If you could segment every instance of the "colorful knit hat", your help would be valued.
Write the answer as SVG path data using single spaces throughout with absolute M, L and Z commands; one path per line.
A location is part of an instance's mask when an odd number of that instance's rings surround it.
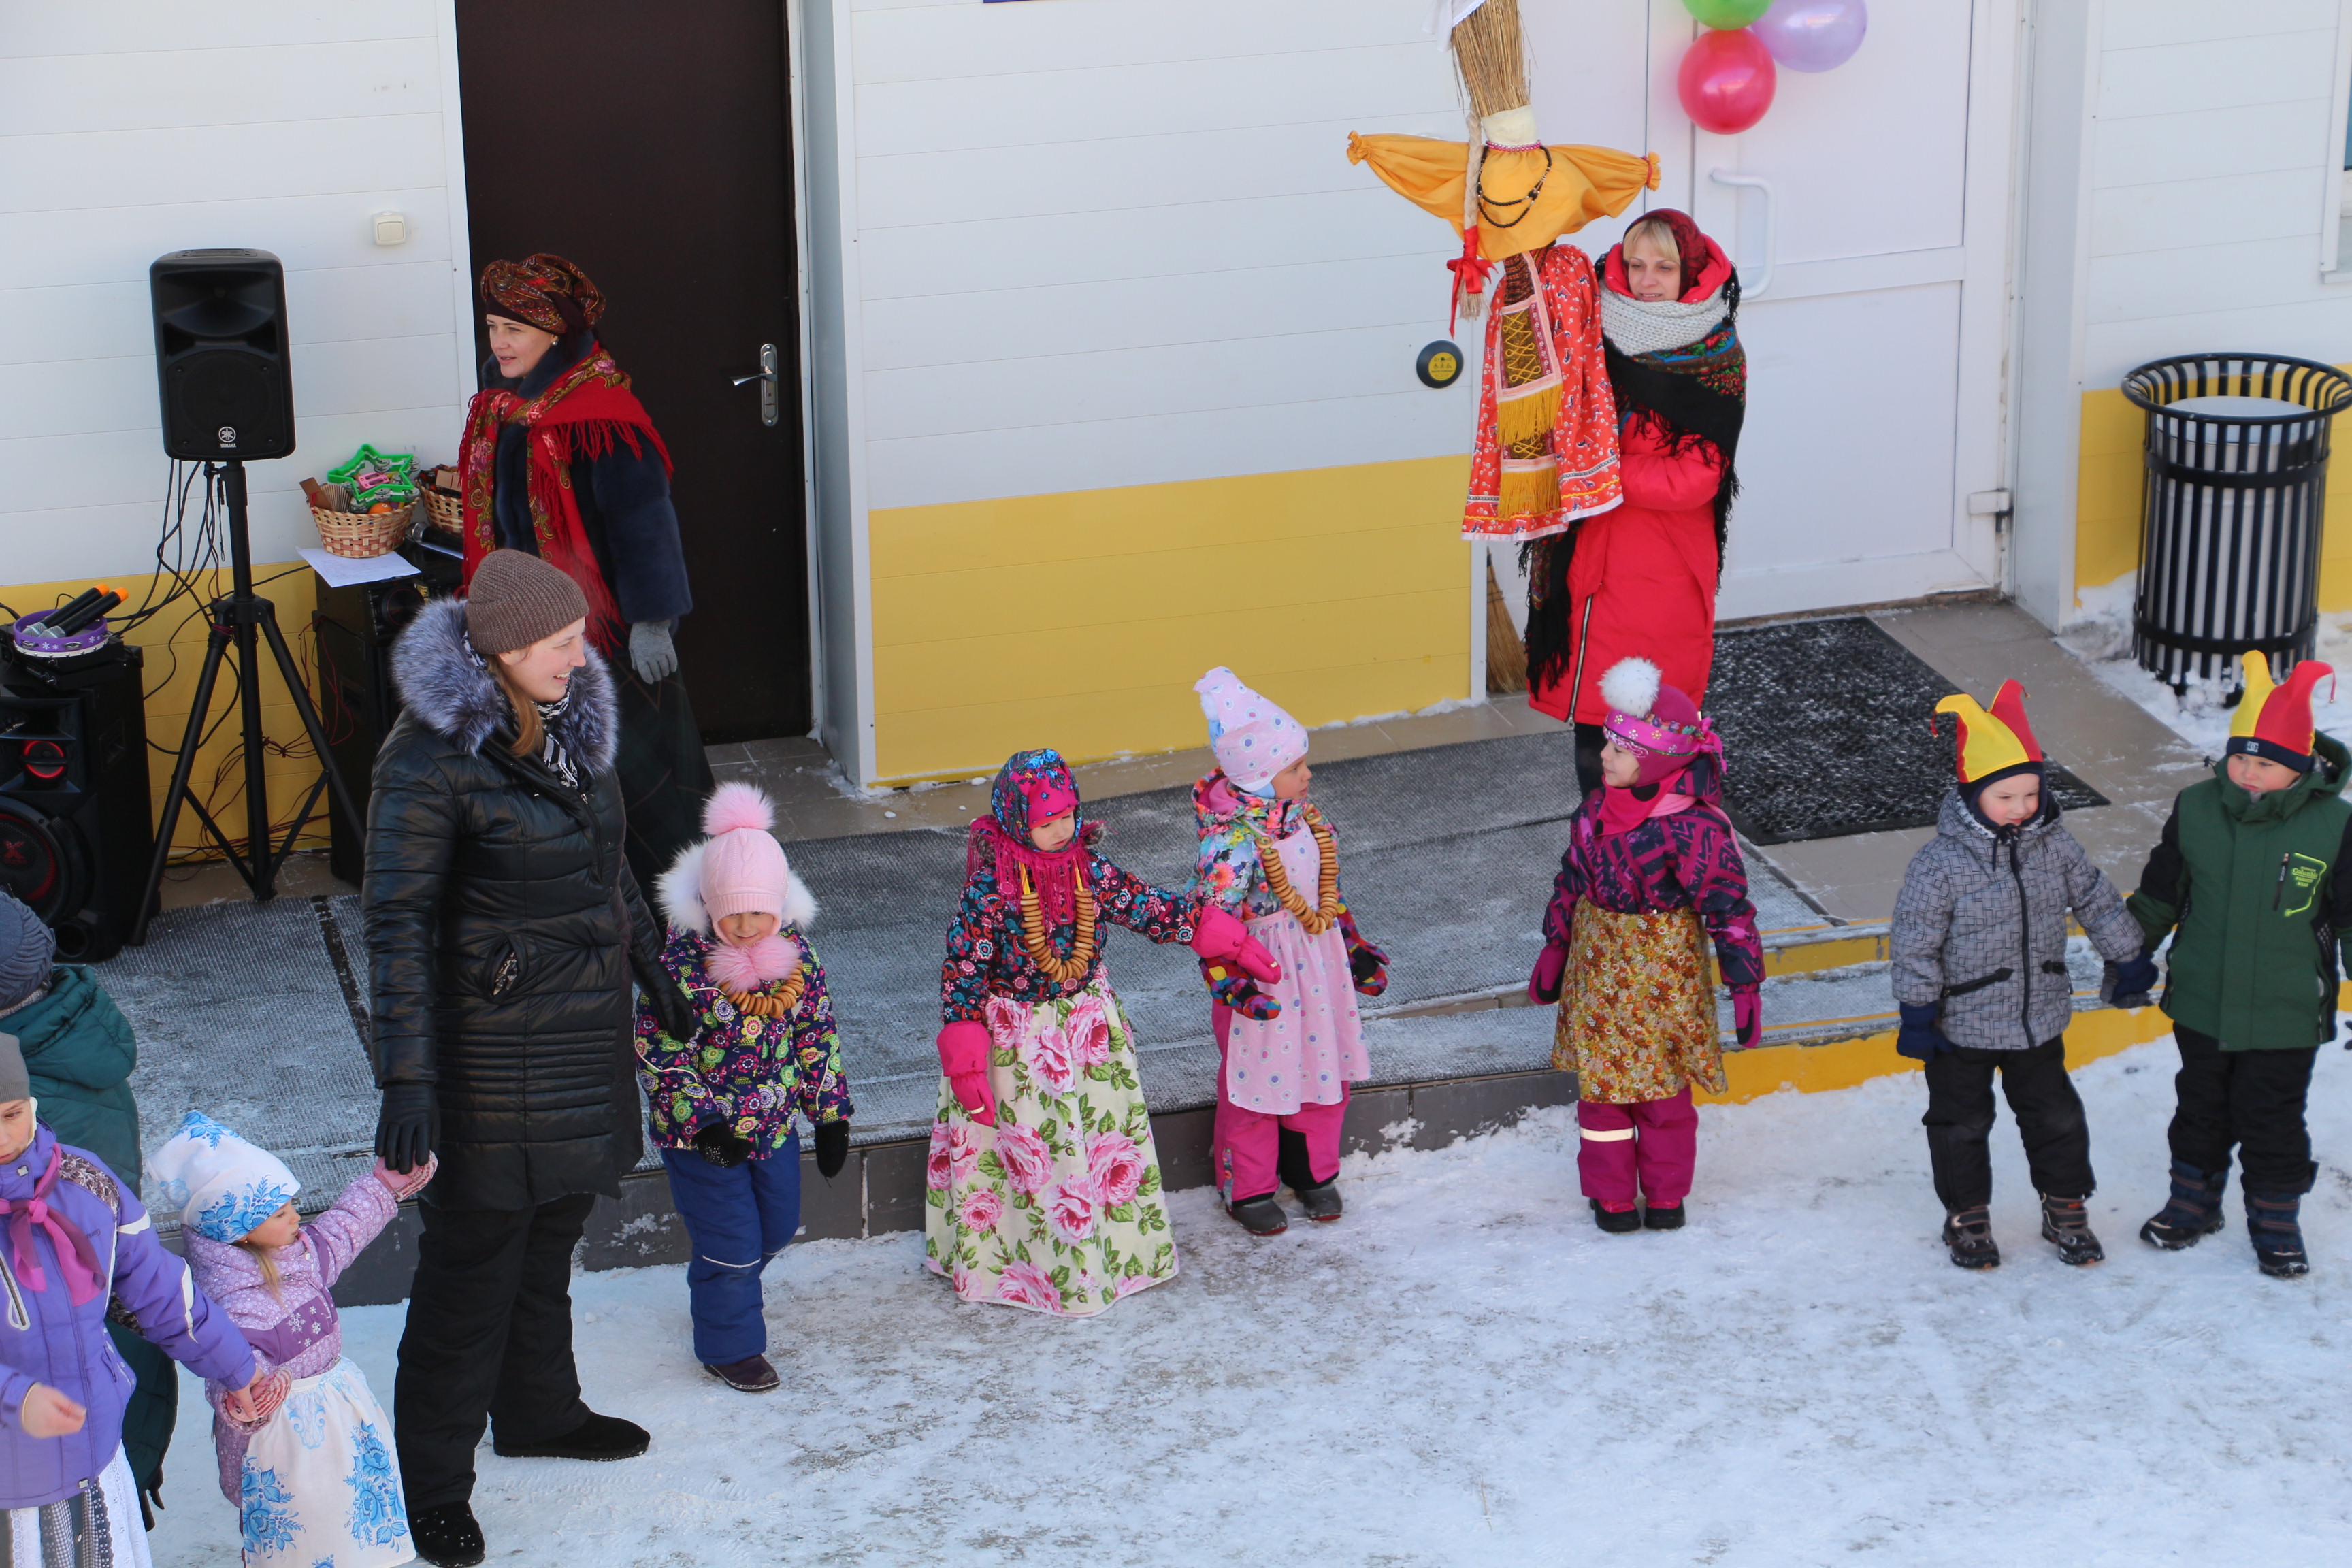
M 184 1226 L 225 1245 L 239 1241 L 269 1218 L 299 1191 L 300 1184 L 279 1158 L 248 1142 L 201 1111 L 189 1110 L 176 1131 L 145 1161 L 152 1206 L 181 1211 Z
M 1702 752 L 1721 755 L 1720 738 L 1685 692 L 1663 683 L 1662 671 L 1654 662 L 1638 658 L 1627 658 L 1613 665 L 1601 679 L 1601 694 L 1610 710 L 1603 722 L 1604 731 L 1622 748 L 1640 758 L 1639 785 L 1656 784 L 1675 776 Z
M 1956 714 L 1958 729 L 1956 765 L 1962 795 L 1972 803 L 1984 788 L 1998 780 L 2030 772 L 2037 777 L 2044 775 L 2044 755 L 2032 731 L 2023 707 L 2024 690 L 2015 679 L 2008 679 L 2000 687 L 1989 711 L 1966 693 L 1955 693 L 1938 701 L 1935 712 Z
M 2311 710 L 2313 690 L 2322 678 L 2334 679 L 2333 667 L 2320 660 L 2300 660 L 2284 684 L 2273 683 L 2267 657 L 2258 651 L 2242 654 L 2244 685 L 2224 754 L 2248 754 L 2265 758 L 2304 773 L 2312 769 L 2315 727 Z
M 1304 726 L 1277 706 L 1243 683 L 1229 668 L 1221 666 L 1209 670 L 1194 686 L 1208 723 L 1212 747 L 1221 769 L 1235 787 L 1253 795 L 1264 795 L 1275 776 L 1307 754 L 1310 741 Z

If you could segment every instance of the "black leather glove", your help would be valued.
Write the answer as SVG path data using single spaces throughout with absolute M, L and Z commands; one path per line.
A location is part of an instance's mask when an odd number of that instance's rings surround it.
M 427 1163 L 438 1142 L 438 1110 L 435 1086 L 429 1083 L 400 1082 L 383 1086 L 374 1151 L 390 1169 L 405 1175 Z
M 845 1163 L 849 1147 L 850 1122 L 845 1121 L 834 1121 L 816 1125 L 814 1136 L 814 1157 L 819 1174 L 828 1180 L 838 1174 Z
M 752 1152 L 751 1143 L 724 1123 L 714 1123 L 704 1128 L 695 1135 L 694 1146 L 707 1162 L 720 1168 L 733 1168 L 745 1163 Z
M 700 1020 L 677 984 L 656 963 L 632 962 L 637 986 L 646 998 L 662 1033 L 679 1045 L 690 1044 L 700 1027 Z

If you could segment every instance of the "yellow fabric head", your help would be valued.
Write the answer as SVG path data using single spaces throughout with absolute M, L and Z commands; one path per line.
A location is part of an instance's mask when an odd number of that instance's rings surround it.
M 1957 714 L 1959 726 L 1958 770 L 1961 783 L 1971 784 L 2002 769 L 2039 760 L 2011 727 L 1984 709 L 1973 697 L 1958 692 L 1940 700 L 1935 711 Z
M 2232 715 L 2230 732 L 2232 737 L 2254 736 L 2266 702 L 2275 687 L 2267 656 L 2258 651 L 2248 651 L 2242 655 L 2243 688 L 2240 701 Z

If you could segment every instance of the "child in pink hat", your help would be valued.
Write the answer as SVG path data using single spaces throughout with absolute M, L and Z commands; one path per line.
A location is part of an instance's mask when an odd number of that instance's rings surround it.
M 1278 1236 L 1288 1225 L 1276 1191 L 1289 1185 L 1311 1220 L 1335 1222 L 1343 1213 L 1337 1178 L 1349 1082 L 1369 1075 L 1357 994 L 1378 996 L 1386 985 L 1386 955 L 1363 939 L 1340 892 L 1335 836 L 1320 810 L 1308 801 L 1307 731 L 1291 716 L 1219 666 L 1196 683 L 1219 768 L 1194 786 L 1200 858 L 1190 890 L 1246 921 L 1249 931 L 1281 967 L 1280 979 L 1263 984 L 1229 964 L 1203 962 L 1221 1058 L 1213 1151 L 1217 1182 L 1228 1212 L 1256 1237 Z
M 773 1391 L 780 1380 L 768 1360 L 760 1276 L 799 1230 L 801 1151 L 793 1117 L 812 1124 L 818 1173 L 830 1180 L 845 1163 L 853 1108 L 822 967 L 804 933 L 816 908 L 772 834 L 773 807 L 758 788 L 734 781 L 718 786 L 705 810 L 706 838 L 685 848 L 657 885 L 668 928 L 661 963 L 696 1013 L 698 1026 L 690 1041 L 668 1037 L 647 1003 L 638 1008 L 635 1038 L 651 1126 L 695 1254 L 688 1272 L 696 1353 L 708 1371 L 732 1388 L 751 1394 Z

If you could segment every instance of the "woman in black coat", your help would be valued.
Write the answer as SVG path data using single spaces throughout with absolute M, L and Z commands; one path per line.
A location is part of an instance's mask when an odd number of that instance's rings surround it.
M 428 603 L 399 640 L 393 667 L 406 706 L 373 764 L 363 896 L 372 976 L 373 1062 L 383 1097 L 377 1152 L 404 1173 L 437 1152 L 441 1170 L 423 1195 L 424 1229 L 395 1383 L 394 1418 L 404 1487 L 420 1555 L 437 1564 L 480 1563 L 485 1548 L 470 1508 L 474 1455 L 488 1419 L 499 1455 L 614 1459 L 644 1452 L 647 1433 L 583 1405 L 572 1351 L 570 1261 L 597 1194 L 614 1197 L 643 1149 L 631 1043 L 632 977 L 656 978 L 661 933 L 625 863 L 622 796 L 613 768 L 616 722 L 611 675 L 584 640 L 585 598 L 562 571 L 522 552 L 499 551 L 481 563 L 467 600 Z M 648 994 L 684 1012 L 676 987 L 652 984 Z

